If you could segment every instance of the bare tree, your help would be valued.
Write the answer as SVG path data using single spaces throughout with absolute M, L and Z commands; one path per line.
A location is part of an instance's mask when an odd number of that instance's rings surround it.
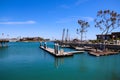
M 95 20 L 95 27 L 101 28 L 99 29 L 102 30 L 102 34 L 101 32 L 102 36 L 103 34 L 107 34 L 111 32 L 115 29 L 119 27 L 120 27 L 120 14 L 116 13 L 118 12 L 107 10 L 101 10 L 97 12 L 97 16 Z
M 77 29 L 77 34 L 81 34 L 81 43 L 83 38 L 83 33 L 88 31 L 86 29 L 90 26 L 89 23 L 83 20 L 78 20 L 78 24 L 80 25 L 80 29 Z
M 110 33 L 115 29 L 119 27 L 120 27 L 120 14 L 116 13 L 118 12 L 107 10 L 101 10 L 97 12 L 97 16 L 95 20 L 95 27 L 98 27 L 101 31 L 102 29 L 102 33 L 101 34 L 103 35 L 101 36 L 102 38 L 101 37 L 102 41 L 104 41 L 103 36 L 104 35 L 108 35 L 106 34 Z M 104 48 L 105 50 L 105 45 L 103 46 Z

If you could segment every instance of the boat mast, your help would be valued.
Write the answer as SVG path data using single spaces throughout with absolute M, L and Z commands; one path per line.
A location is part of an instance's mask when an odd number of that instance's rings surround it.
M 63 29 L 62 40 L 63 43 L 64 41 L 65 29 Z

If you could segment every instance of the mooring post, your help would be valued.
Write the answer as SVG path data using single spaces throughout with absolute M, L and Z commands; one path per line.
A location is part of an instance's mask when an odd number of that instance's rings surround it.
M 7 42 L 4 42 L 4 47 L 7 47 L 8 46 Z
M 46 50 L 47 46 L 46 42 L 44 42 L 44 43 L 44 47 Z
M 58 42 L 56 45 L 56 54 L 58 54 Z
M 45 42 L 45 46 L 47 49 L 47 42 Z
M 57 45 L 55 42 L 54 47 L 54 51 L 56 55 L 57 53 L 57 49 L 56 51 Z
M 0 40 L 0 47 L 7 47 L 8 45 L 9 40 Z
M 3 41 L 2 43 L 2 48 L 3 46 Z
M 59 53 L 59 45 L 58 43 L 57 49 L 57 53 Z
M 2 43 L 0 41 L 0 47 L 2 47 Z
M 42 44 L 40 41 L 40 46 L 41 48 Z

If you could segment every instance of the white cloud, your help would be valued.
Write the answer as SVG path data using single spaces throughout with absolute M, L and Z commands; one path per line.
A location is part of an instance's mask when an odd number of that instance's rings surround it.
M 35 24 L 37 22 L 33 21 L 29 21 L 19 22 L 13 22 L 7 21 L 9 22 L 0 22 L 0 24 Z
M 90 0 L 75 0 L 75 2 L 70 5 L 71 4 L 68 5 L 64 4 L 60 5 L 60 8 L 67 9 L 74 8 L 75 6 L 79 6 L 79 5 L 84 3 Z
M 84 20 L 88 22 L 91 22 L 95 19 L 91 17 L 86 17 L 76 16 L 72 16 L 67 18 L 62 18 L 55 22 L 58 23 L 64 23 L 77 22 L 79 19 Z

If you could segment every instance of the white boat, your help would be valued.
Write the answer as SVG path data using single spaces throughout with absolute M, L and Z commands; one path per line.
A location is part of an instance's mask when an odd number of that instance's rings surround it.
M 86 48 L 79 47 L 75 47 L 76 50 L 84 50 Z

